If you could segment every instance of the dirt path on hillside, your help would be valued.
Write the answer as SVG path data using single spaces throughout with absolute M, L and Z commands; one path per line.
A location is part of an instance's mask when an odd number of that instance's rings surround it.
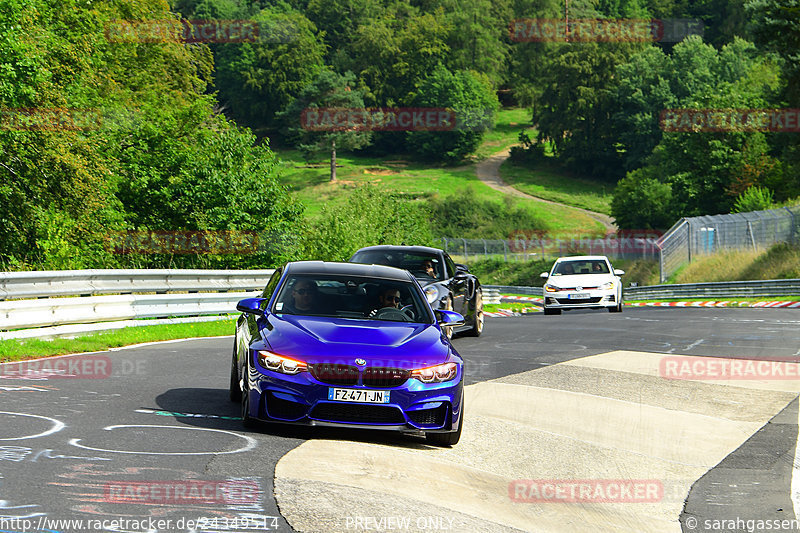
M 503 193 L 518 197 L 525 198 L 541 202 L 560 206 L 582 212 L 603 225 L 607 231 L 616 232 L 617 229 L 613 218 L 605 214 L 571 206 L 533 196 L 518 190 L 509 185 L 502 180 L 499 173 L 499 169 L 503 163 L 510 156 L 510 148 L 495 154 L 477 164 L 475 168 L 476 173 L 479 180 L 494 189 Z

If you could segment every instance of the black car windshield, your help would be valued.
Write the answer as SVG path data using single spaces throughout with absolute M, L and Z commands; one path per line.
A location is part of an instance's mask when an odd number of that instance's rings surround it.
M 416 278 L 428 281 L 432 279 L 439 281 L 444 280 L 444 269 L 438 254 L 389 250 L 364 250 L 356 253 L 350 261 L 355 263 L 384 265 L 409 270 Z
M 433 323 L 433 317 L 418 287 L 414 283 L 392 280 L 384 280 L 354 276 L 340 276 L 303 274 L 294 276 L 290 275 L 283 282 L 272 309 L 273 313 L 279 315 L 286 314 L 312 316 L 323 316 L 354 319 L 398 322 Z
M 562 275 L 585 274 L 608 274 L 610 271 L 606 262 L 602 260 L 574 260 L 559 262 L 555 267 L 553 273 L 554 276 Z

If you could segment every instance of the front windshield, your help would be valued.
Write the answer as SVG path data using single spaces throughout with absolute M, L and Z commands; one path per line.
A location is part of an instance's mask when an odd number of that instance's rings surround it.
M 352 257 L 351 262 L 366 264 L 374 264 L 390 266 L 407 270 L 419 279 L 428 281 L 433 280 L 440 281 L 444 279 L 444 270 L 438 254 L 389 250 L 365 250 L 357 253 Z
M 433 323 L 433 318 L 428 307 L 417 286 L 409 282 L 384 280 L 354 276 L 308 275 L 290 276 L 284 282 L 273 306 L 272 313 L 279 315 L 285 314 L 311 316 L 323 316 L 354 319 L 399 322 Z
M 553 276 L 563 275 L 586 274 L 608 274 L 610 271 L 606 262 L 602 260 L 574 260 L 560 262 L 554 267 Z

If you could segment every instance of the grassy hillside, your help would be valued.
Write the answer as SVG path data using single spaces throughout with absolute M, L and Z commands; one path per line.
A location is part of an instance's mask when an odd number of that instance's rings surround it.
M 508 159 L 501 167 L 500 174 L 503 180 L 517 189 L 533 196 L 610 215 L 610 205 L 614 188 L 614 184 L 579 178 L 571 176 L 544 163 L 533 166 L 521 165 Z
M 530 131 L 528 112 L 521 109 L 505 109 L 500 112 L 496 128 L 487 134 L 485 140 L 472 160 L 457 166 L 443 166 L 396 156 L 387 159 L 347 153 L 337 153 L 337 182 L 329 182 L 330 164 L 328 155 L 323 155 L 311 162 L 304 161 L 299 152 L 294 150 L 277 150 L 281 162 L 281 180 L 306 207 L 307 216 L 312 220 L 319 216 L 323 207 L 341 205 L 354 187 L 370 184 L 383 191 L 400 193 L 409 198 L 422 202 L 432 198 L 448 197 L 469 188 L 476 198 L 505 204 L 510 208 L 523 208 L 528 214 L 527 219 L 536 221 L 537 228 L 550 232 L 587 232 L 602 231 L 602 226 L 584 214 L 565 207 L 552 205 L 525 199 L 507 199 L 505 195 L 492 189 L 478 180 L 474 170 L 474 162 L 506 148 L 517 142 L 518 133 L 524 129 Z M 500 233 L 508 234 L 517 229 L 533 229 L 512 224 Z M 443 235 L 450 237 L 461 235 Z

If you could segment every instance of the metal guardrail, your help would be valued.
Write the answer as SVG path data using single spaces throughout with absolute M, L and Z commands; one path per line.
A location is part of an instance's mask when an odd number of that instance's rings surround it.
M 784 280 L 767 280 L 699 283 L 693 284 L 680 284 L 658 285 L 624 288 L 624 299 L 629 300 L 660 299 L 704 297 L 730 298 L 745 297 L 767 297 L 800 296 L 800 279 L 788 279 Z M 483 285 L 485 291 L 487 288 L 496 289 L 503 293 L 522 294 L 527 295 L 542 296 L 542 287 L 524 287 L 489 285 Z
M 198 317 L 236 313 L 236 304 L 240 299 L 255 295 L 262 290 L 274 270 L 103 270 L 0 273 L 0 333 L 0 338 L 50 336 L 102 330 L 105 323 L 112 330 L 121 321 L 154 318 L 179 317 Z M 68 327 L 79 324 L 95 324 L 90 328 Z
M 67 333 L 112 329 L 135 320 L 168 317 L 200 317 L 234 313 L 237 301 L 260 292 L 274 270 L 233 271 L 219 270 L 174 270 L 104 270 L 0 273 L 0 338 L 44 337 Z M 800 279 L 749 281 L 650 286 L 624 288 L 626 300 L 685 298 L 690 297 L 772 297 L 800 295 Z M 526 295 L 541 296 L 541 287 L 522 287 L 495 285 L 484 285 L 485 302 L 495 301 L 500 292 Z M 80 330 L 80 324 L 92 325 Z
M 65 296 L 85 296 L 106 294 L 179 292 L 196 291 L 213 292 L 236 291 L 251 291 L 263 288 L 274 270 L 215 270 L 149 269 L 104 269 L 98 270 L 36 271 L 26 272 L 0 272 L 0 300 Z
M 485 286 L 482 286 L 483 293 L 482 294 L 482 302 L 486 304 L 497 304 L 501 303 L 500 290 L 495 288 L 489 288 Z
M 629 287 L 624 289 L 624 297 L 628 300 L 659 299 L 704 297 L 734 298 L 739 297 L 769 297 L 796 296 L 800 295 L 800 279 L 788 279 L 786 280 L 769 280 L 724 282 L 660 285 L 637 287 Z
M 542 287 L 518 286 L 492 285 L 482 285 L 483 289 L 495 289 L 503 293 L 507 293 L 525 295 L 542 296 Z

